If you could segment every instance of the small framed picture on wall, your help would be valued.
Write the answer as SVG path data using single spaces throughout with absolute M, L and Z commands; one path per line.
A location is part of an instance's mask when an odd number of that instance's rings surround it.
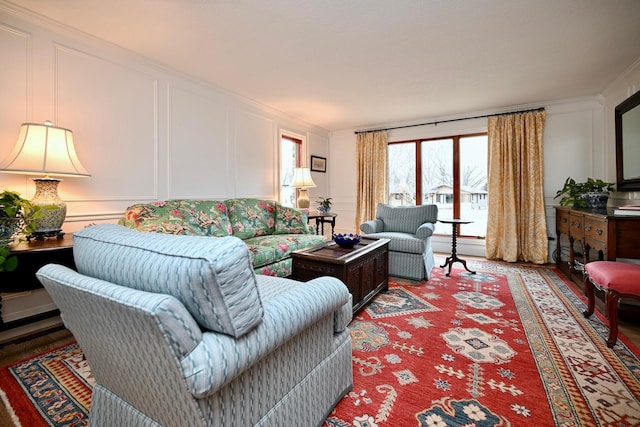
M 310 166 L 311 171 L 326 173 L 326 158 L 312 155 L 311 158 L 311 168 Z

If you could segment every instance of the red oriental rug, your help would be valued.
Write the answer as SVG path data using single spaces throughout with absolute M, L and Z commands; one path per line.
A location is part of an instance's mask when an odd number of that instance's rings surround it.
M 469 261 L 470 269 L 478 272 L 473 275 L 456 268 L 449 278 L 436 266 L 428 283 L 394 280 L 388 293 L 380 295 L 355 318 L 350 327 L 353 343 L 354 387 L 329 416 L 324 426 L 334 427 L 419 426 L 427 427 L 472 426 L 640 426 L 640 366 L 637 349 L 623 336 L 613 350 L 607 348 L 605 342 L 608 330 L 600 318 L 584 319 L 581 313 L 586 307 L 584 298 L 577 296 L 555 269 L 481 261 Z
M 478 271 L 475 276 L 455 267 L 449 278 L 437 266 L 428 282 L 391 279 L 389 292 L 380 295 L 352 321 L 350 329 L 353 340 L 354 387 L 328 417 L 324 426 L 421 426 L 438 427 L 461 426 L 640 426 L 640 363 L 638 350 L 622 335 L 614 349 L 608 349 L 604 341 L 609 331 L 599 316 L 586 321 L 580 313 L 586 308 L 584 298 L 575 294 L 555 269 L 482 261 L 468 261 L 470 268 Z M 0 387 L 4 393 L 3 400 L 13 411 L 16 426 L 86 426 L 93 379 L 76 343 L 0 369 Z

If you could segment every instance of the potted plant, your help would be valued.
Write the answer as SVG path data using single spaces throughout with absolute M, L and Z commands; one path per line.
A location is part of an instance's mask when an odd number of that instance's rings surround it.
M 615 191 L 613 183 L 607 183 L 600 179 L 588 178 L 586 182 L 579 183 L 570 177 L 565 180 L 563 188 L 557 192 L 554 198 L 560 198 L 560 206 L 570 206 L 574 208 L 586 208 L 590 210 L 602 210 L 606 209 L 609 193 Z
M 19 193 L 6 190 L 0 194 L 0 271 L 11 271 L 15 269 L 17 265 L 17 258 L 10 253 L 9 246 L 15 240 L 15 236 L 20 233 L 25 233 L 32 234 L 36 229 L 35 220 L 41 216 L 40 208 L 34 205 L 28 200 L 21 197 Z
M 332 204 L 331 199 L 333 198 L 328 198 L 320 197 L 319 196 L 318 201 L 317 211 L 321 213 L 329 213 L 331 209 Z

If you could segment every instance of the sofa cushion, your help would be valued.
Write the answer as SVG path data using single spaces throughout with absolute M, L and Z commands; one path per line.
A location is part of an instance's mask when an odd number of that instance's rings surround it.
M 253 267 L 256 268 L 261 267 L 265 265 L 270 264 L 278 260 L 277 252 L 276 248 L 268 246 L 263 246 L 258 244 L 254 245 L 252 242 L 253 238 L 244 240 L 245 245 L 246 244 L 251 255 L 252 263 Z M 259 237 L 254 239 L 259 239 Z
M 411 233 L 387 232 L 381 232 L 374 235 L 375 238 L 385 238 L 390 239 L 388 250 L 391 252 L 397 252 L 421 254 L 425 253 L 427 246 L 427 239 L 417 238 Z
M 309 232 L 307 224 L 307 215 L 299 210 L 277 204 L 276 206 L 275 229 L 275 234 L 305 234 Z
M 291 234 L 287 235 L 274 235 L 260 236 L 245 240 L 245 244 L 247 244 L 251 253 L 255 255 L 253 264 L 256 268 L 284 258 L 290 257 L 291 252 L 300 249 L 319 244 L 325 241 L 324 236 L 308 234 Z M 269 259 L 265 260 L 257 257 L 261 253 L 269 253 Z
M 234 236 L 243 239 L 269 234 L 273 234 L 275 230 L 275 202 L 248 198 L 237 198 L 225 200 Z
M 415 234 L 419 226 L 426 222 L 431 222 L 435 223 L 437 220 L 437 206 L 433 205 L 405 206 L 394 206 L 382 204 L 378 204 L 376 217 L 384 222 L 384 232 L 401 232 Z
M 238 337 L 242 336 L 261 322 L 263 311 L 247 246 L 240 239 L 230 236 L 218 238 L 199 236 L 178 236 L 163 234 L 140 232 L 114 224 L 103 224 L 89 227 L 74 234 L 74 257 L 77 269 L 80 273 L 124 286 L 145 291 L 172 295 L 182 302 L 197 322 L 204 328 Z
M 232 234 L 231 224 L 227 214 L 227 207 L 222 201 L 206 200 L 171 200 L 142 204 L 136 204 L 126 209 L 124 216 L 118 224 L 141 231 L 155 232 L 166 234 L 199 235 L 222 237 Z

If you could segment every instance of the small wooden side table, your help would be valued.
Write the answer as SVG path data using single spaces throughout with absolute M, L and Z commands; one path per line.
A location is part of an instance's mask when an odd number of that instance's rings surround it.
M 448 271 L 445 276 L 450 276 L 452 264 L 456 262 L 460 262 L 468 272 L 472 274 L 476 274 L 476 272 L 469 270 L 466 264 L 466 260 L 460 259 L 457 255 L 457 232 L 459 224 L 469 224 L 473 222 L 473 221 L 464 220 L 460 219 L 452 219 L 440 220 L 439 218 L 438 222 L 452 225 L 452 249 L 451 256 L 447 257 L 444 264 L 439 267 L 444 268 L 448 265 Z
M 66 234 L 63 238 L 39 240 L 33 240 L 29 242 L 21 242 L 9 247 L 11 254 L 18 256 L 18 267 L 12 272 L 0 272 L 0 293 L 13 293 L 29 291 L 42 288 L 41 284 L 34 274 L 43 266 L 52 262 L 76 269 L 73 257 L 73 234 Z M 0 332 L 23 326 L 59 315 L 59 310 L 53 310 L 22 318 L 5 323 L 2 319 L 2 295 L 0 294 Z M 47 330 L 20 337 L 20 341 L 50 332 L 56 329 L 62 329 L 62 325 Z M 3 345 L 15 341 L 1 343 Z
M 326 223 L 331 225 L 331 233 L 333 236 L 334 232 L 337 214 L 333 213 L 308 213 L 308 220 L 315 219 L 316 227 L 316 234 L 320 234 L 320 224 L 322 228 L 322 233 L 324 236 L 324 224 Z

